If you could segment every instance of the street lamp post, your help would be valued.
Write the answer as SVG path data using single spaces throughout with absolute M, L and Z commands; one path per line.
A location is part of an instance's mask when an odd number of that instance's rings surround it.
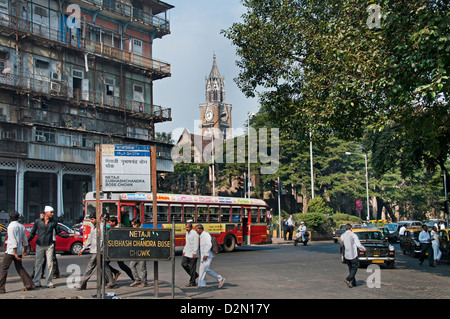
M 311 192 L 312 198 L 313 200 L 315 196 L 314 189 L 314 176 L 313 159 L 313 153 L 312 136 L 312 132 L 310 130 L 310 163 L 311 181 Z
M 352 155 L 354 154 L 363 156 L 365 159 L 366 180 L 366 188 L 367 206 L 367 220 L 369 223 L 370 217 L 370 212 L 369 197 L 369 193 L 368 174 L 368 167 L 367 158 L 367 154 L 345 152 L 346 155 Z
M 249 122 L 251 118 L 252 117 L 256 114 L 253 112 L 249 112 L 247 113 L 248 127 L 248 179 L 247 186 L 248 194 L 248 198 L 250 198 L 251 190 L 251 183 L 250 164 L 250 122 Z
M 213 192 L 213 196 L 215 196 L 215 159 L 214 143 L 214 139 L 215 131 L 214 127 L 217 123 L 218 121 L 227 116 L 227 114 L 224 110 L 224 112 L 222 112 L 219 118 L 213 123 L 211 127 L 212 129 L 212 141 L 211 146 L 212 146 L 211 150 L 212 160 L 212 166 L 211 170 L 212 174 Z

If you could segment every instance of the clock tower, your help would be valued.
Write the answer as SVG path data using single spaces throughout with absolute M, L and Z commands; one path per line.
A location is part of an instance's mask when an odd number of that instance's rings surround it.
M 210 74 L 205 78 L 206 84 L 206 103 L 199 105 L 200 110 L 201 122 L 202 136 L 210 136 L 214 130 L 214 137 L 224 139 L 231 138 L 231 112 L 232 106 L 225 103 L 225 77 L 221 76 L 218 69 L 216 61 L 216 56 L 214 53 L 213 58 L 213 65 Z

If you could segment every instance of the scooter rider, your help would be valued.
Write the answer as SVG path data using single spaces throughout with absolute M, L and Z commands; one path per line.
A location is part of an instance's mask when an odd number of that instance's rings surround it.
M 302 220 L 300 224 L 300 225 L 296 232 L 300 234 L 299 235 L 298 237 L 302 236 L 301 237 L 302 242 L 306 241 L 305 240 L 304 235 L 306 233 L 307 229 L 304 222 Z

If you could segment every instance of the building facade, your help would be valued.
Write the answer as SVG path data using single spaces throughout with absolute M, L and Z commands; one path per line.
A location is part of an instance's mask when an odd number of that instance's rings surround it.
M 167 13 L 173 6 L 157 0 L 0 0 L 0 209 L 7 211 L 14 209 L 23 215 L 26 222 L 30 222 L 37 218 L 45 205 L 53 205 L 60 220 L 69 225 L 80 220 L 83 215 L 83 198 L 85 193 L 95 189 L 95 144 L 114 144 L 157 145 L 157 171 L 162 172 L 172 172 L 171 145 L 154 142 L 156 122 L 171 121 L 171 109 L 153 104 L 153 81 L 171 77 L 170 65 L 152 57 L 152 47 L 153 41 L 171 33 Z

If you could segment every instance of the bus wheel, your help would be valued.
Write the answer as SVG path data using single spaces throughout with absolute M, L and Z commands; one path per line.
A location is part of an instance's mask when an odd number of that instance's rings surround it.
M 224 247 L 224 252 L 231 252 L 235 249 L 236 243 L 234 236 L 227 236 L 224 240 L 223 249 Z

